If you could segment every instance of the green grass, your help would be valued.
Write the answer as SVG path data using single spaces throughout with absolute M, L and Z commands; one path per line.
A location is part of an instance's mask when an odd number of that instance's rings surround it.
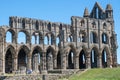
M 111 68 L 113 69 L 109 68 L 104 68 L 106 69 L 93 69 L 87 70 L 87 71 L 80 74 L 81 73 L 75 74 L 68 78 L 70 79 L 67 80 L 120 80 L 120 68 Z M 63 80 L 65 79 L 61 79 L 59 80 Z

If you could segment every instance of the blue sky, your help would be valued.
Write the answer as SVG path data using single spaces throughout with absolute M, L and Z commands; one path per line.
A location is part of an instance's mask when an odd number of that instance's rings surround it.
M 89 10 L 89 12 L 90 12 L 94 5 L 96 1 L 100 4 L 103 9 L 105 9 L 107 4 L 111 4 L 114 11 L 115 28 L 116 34 L 117 32 L 117 37 L 118 45 L 120 45 L 120 29 L 119 31 L 120 24 L 120 20 L 119 22 L 120 16 L 120 10 L 119 3 L 120 5 L 120 0 L 0 0 L 0 25 L 8 25 L 9 23 L 9 16 L 14 16 L 27 17 L 40 19 L 44 20 L 48 20 L 54 22 L 61 22 L 71 24 L 70 17 L 73 16 L 83 16 L 84 9 L 86 6 Z M 117 51 L 118 55 L 118 63 L 120 63 L 120 46 Z

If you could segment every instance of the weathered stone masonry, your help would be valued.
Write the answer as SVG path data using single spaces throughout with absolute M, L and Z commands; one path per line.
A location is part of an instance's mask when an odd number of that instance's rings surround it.
M 97 2 L 95 4 L 90 14 L 89 13 L 87 8 L 86 7 L 84 13 L 83 17 L 73 16 L 71 18 L 71 25 L 61 23 L 57 23 L 46 21 L 28 18 L 14 17 L 10 17 L 9 20 L 9 26 L 1 26 L 0 29 L 0 73 L 11 73 L 15 71 L 17 71 L 24 70 L 22 71 L 31 70 L 37 73 L 39 72 L 43 74 L 50 70 L 55 70 L 59 69 L 63 70 L 72 69 L 76 69 L 97 68 L 103 68 L 113 66 L 111 67 L 116 67 L 117 65 L 117 41 L 116 34 L 114 30 L 113 10 L 110 4 L 109 3 L 104 11 Z M 19 32 L 21 32 L 25 33 L 26 37 L 26 41 L 24 44 L 23 42 L 19 43 L 18 40 L 18 36 Z M 11 35 L 12 39 L 11 42 L 6 42 L 7 32 L 10 32 L 12 36 Z M 34 35 L 35 42 L 33 45 L 32 40 L 32 39 Z

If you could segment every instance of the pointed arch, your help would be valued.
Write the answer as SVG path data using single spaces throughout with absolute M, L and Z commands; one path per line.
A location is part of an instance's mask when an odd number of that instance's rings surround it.
M 10 45 L 9 45 L 6 50 L 5 57 L 5 73 L 12 73 L 12 72 L 14 65 L 13 66 L 14 63 L 15 51 L 14 47 Z
M 47 70 L 53 70 L 53 66 L 54 62 L 53 60 L 55 55 L 54 52 L 54 47 L 53 49 L 50 45 L 46 50 L 46 66 Z
M 29 32 L 25 30 L 20 30 L 18 33 L 18 43 L 25 43 L 25 44 L 30 42 L 31 41 Z
M 98 39 L 97 33 L 92 31 L 90 34 L 90 39 L 91 43 L 97 43 Z
M 102 33 L 102 43 L 106 44 L 109 43 L 108 35 L 106 33 Z
M 29 48 L 26 46 L 24 45 L 20 47 L 18 53 L 18 69 L 20 70 L 23 69 L 21 70 L 26 71 L 27 65 L 28 56 L 30 52 Z
M 85 51 L 82 49 L 79 55 L 79 69 L 85 69 L 86 67 L 86 58 Z
M 104 48 L 103 46 L 102 55 L 102 67 L 104 68 L 109 67 L 110 57 L 110 52 L 108 47 L 106 45 Z
M 6 42 L 10 42 L 11 43 L 15 42 L 15 38 L 16 34 L 15 36 L 15 31 L 11 29 L 8 29 L 6 32 Z
M 41 72 L 42 64 L 42 56 L 43 58 L 42 53 L 42 48 L 38 46 L 36 46 L 33 48 L 32 55 L 32 60 L 31 58 L 32 65 L 32 69 L 33 71 L 37 71 Z
M 95 47 L 94 46 L 91 50 L 91 68 L 97 68 L 97 62 L 98 64 L 97 60 L 98 54 L 98 49 Z

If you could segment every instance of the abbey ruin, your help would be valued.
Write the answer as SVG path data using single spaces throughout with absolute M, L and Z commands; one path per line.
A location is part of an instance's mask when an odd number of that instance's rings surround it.
M 97 3 L 96 2 L 90 14 L 87 8 L 85 8 L 84 12 L 83 17 L 73 16 L 71 18 L 71 25 L 62 23 L 53 22 L 35 19 L 29 18 L 19 17 L 13 16 L 9 17 L 9 26 L 0 26 L 0 73 L 12 73 L 18 71 L 22 71 L 26 73 L 26 71 L 30 70 L 34 73 L 46 74 L 49 72 L 47 71 L 58 70 L 65 71 L 69 69 L 75 70 L 76 69 L 98 68 L 115 67 L 117 66 L 117 39 L 116 34 L 114 28 L 113 10 L 111 5 L 109 4 L 107 5 L 105 10 L 101 8 L 101 6 Z M 22 31 L 25 35 L 26 41 L 24 42 L 18 42 L 18 38 L 21 38 L 17 35 Z M 8 32 L 11 33 L 11 36 L 7 36 Z M 7 37 L 11 40 L 7 41 Z

